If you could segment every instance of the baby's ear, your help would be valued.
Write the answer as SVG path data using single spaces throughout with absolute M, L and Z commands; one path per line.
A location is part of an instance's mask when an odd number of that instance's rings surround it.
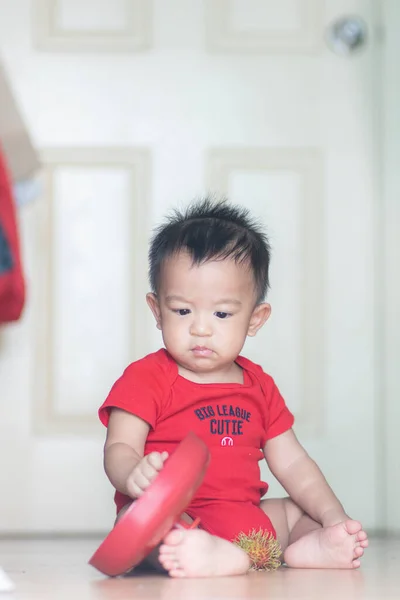
M 156 321 L 156 324 L 157 328 L 161 330 L 161 313 L 158 298 L 155 293 L 148 293 L 146 296 L 146 301 L 152 312 Z
M 251 337 L 255 336 L 268 319 L 271 313 L 271 306 L 267 303 L 261 303 L 255 307 L 251 316 L 247 335 Z

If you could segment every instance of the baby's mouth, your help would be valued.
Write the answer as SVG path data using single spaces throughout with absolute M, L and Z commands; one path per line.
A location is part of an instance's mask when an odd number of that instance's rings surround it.
M 213 351 L 207 347 L 203 346 L 196 346 L 192 348 L 192 351 L 195 355 L 200 356 L 209 356 L 211 355 Z

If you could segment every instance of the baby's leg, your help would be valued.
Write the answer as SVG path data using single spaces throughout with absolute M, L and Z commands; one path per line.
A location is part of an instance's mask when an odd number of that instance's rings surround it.
M 250 567 L 250 562 L 247 555 L 238 547 L 222 539 L 200 530 L 189 530 L 177 528 L 167 534 L 162 544 L 157 547 L 144 559 L 142 566 L 146 567 L 148 565 L 160 572 L 167 573 L 173 577 L 206 577 L 225 576 L 246 573 Z M 129 504 L 119 511 L 115 525 L 130 506 Z M 185 513 L 180 518 L 190 525 L 194 520 Z
M 321 528 L 321 524 L 314 521 L 306 514 L 289 498 L 285 498 L 277 499 L 269 499 L 261 501 L 260 508 L 268 515 L 272 522 L 276 531 L 283 553 L 289 545 L 307 533 Z
M 218 501 L 208 501 L 189 507 L 188 512 L 193 516 L 200 518 L 202 530 L 186 531 L 172 531 L 165 539 L 165 546 L 160 547 L 160 560 L 173 576 L 197 577 L 202 576 L 211 577 L 246 573 L 254 562 L 260 568 L 273 567 L 275 554 L 275 549 L 272 543 L 273 554 L 268 562 L 268 554 L 264 555 L 262 549 L 269 541 L 266 537 L 258 541 L 251 540 L 251 535 L 254 530 L 262 529 L 266 534 L 275 535 L 270 519 L 259 507 L 250 502 Z M 241 546 L 235 542 L 240 537 Z M 261 550 L 261 554 L 256 553 Z
M 350 519 L 346 519 L 342 522 L 332 526 L 324 528 L 303 511 L 290 499 L 290 498 L 266 500 L 262 501 L 260 507 L 270 518 L 276 530 L 278 539 L 282 547 L 284 559 L 288 566 L 302 568 L 356 568 L 360 566 L 360 559 L 368 544 L 367 535 L 362 529 L 361 524 Z

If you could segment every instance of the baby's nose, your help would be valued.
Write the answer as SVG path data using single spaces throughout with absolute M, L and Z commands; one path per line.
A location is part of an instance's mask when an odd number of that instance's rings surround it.
M 210 323 L 205 319 L 197 318 L 195 319 L 194 319 L 191 325 L 190 331 L 191 335 L 196 336 L 207 336 L 211 335 L 212 331 Z

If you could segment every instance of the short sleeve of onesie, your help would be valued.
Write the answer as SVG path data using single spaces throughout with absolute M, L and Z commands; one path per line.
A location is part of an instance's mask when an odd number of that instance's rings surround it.
M 267 440 L 274 438 L 292 428 L 294 421 L 294 417 L 288 408 L 279 390 L 272 377 L 265 373 L 261 366 L 243 357 L 239 357 L 238 364 L 247 370 L 252 372 L 258 381 L 263 393 L 263 418 L 264 434 L 262 442 L 263 446 Z
M 99 417 L 102 423 L 107 427 L 111 408 L 120 408 L 137 416 L 145 421 L 154 429 L 162 402 L 168 389 L 168 382 L 169 364 L 164 351 L 160 350 L 141 359 L 129 365 L 119 379 L 115 382 L 106 399 L 99 410 Z
M 280 392 L 273 379 L 268 375 L 264 373 L 264 380 L 263 385 L 265 392 L 267 404 L 267 417 L 266 440 L 274 438 L 292 428 L 294 421 L 294 417 L 286 405 L 284 400 Z

